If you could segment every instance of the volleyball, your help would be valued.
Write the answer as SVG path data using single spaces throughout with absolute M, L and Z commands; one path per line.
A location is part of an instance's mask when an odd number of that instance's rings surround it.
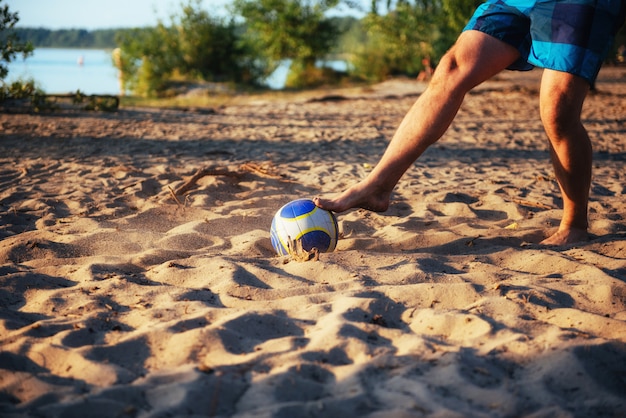
M 307 253 L 316 249 L 320 252 L 331 252 L 335 249 L 338 238 L 338 227 L 336 218 L 332 212 L 317 207 L 311 199 L 299 199 L 290 202 L 279 209 L 273 219 L 270 232 L 271 243 L 278 255 L 289 255 L 293 250 L 294 244 L 298 242 Z

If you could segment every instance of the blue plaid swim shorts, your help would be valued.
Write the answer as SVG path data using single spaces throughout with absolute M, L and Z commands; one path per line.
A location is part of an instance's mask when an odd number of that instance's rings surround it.
M 596 78 L 602 64 L 612 46 L 615 35 L 623 23 L 626 10 L 626 0 L 489 0 L 477 9 L 464 30 L 477 30 L 485 33 L 511 45 L 519 51 L 522 57 L 508 69 L 521 70 L 529 70 L 536 66 L 575 74 L 593 83 Z

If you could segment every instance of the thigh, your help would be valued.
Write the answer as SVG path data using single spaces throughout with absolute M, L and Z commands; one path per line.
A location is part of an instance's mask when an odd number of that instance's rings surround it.
M 531 23 L 528 12 L 534 1 L 517 1 L 509 0 L 505 1 L 497 0 L 488 0 L 478 7 L 463 31 L 473 30 L 482 32 L 507 44 L 516 49 L 519 54 L 518 59 L 509 64 L 507 68 L 517 70 L 529 70 L 534 67 L 526 61 L 529 53 L 531 44 L 530 29 Z

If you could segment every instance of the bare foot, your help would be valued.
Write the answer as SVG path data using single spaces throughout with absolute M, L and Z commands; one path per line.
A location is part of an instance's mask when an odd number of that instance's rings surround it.
M 542 241 L 539 245 L 552 246 L 558 246 L 572 244 L 589 240 L 589 236 L 586 230 L 577 228 L 569 227 L 571 228 L 560 228 L 556 233 Z
M 363 183 L 359 183 L 349 188 L 336 198 L 331 199 L 327 199 L 316 197 L 313 200 L 318 207 L 336 212 L 342 212 L 354 208 L 361 208 L 376 212 L 383 212 L 387 210 L 389 206 L 389 202 L 391 191 L 385 191 L 373 186 L 368 186 Z

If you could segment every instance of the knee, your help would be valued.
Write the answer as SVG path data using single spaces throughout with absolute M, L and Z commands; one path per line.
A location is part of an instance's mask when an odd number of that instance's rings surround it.
M 550 139 L 554 141 L 562 139 L 566 139 L 576 135 L 581 134 L 584 130 L 581 120 L 582 109 L 586 94 L 588 90 L 588 83 L 581 78 L 565 73 L 554 71 L 544 70 L 540 94 L 540 116 L 545 129 Z
M 469 73 L 463 63 L 454 47 L 441 57 L 441 59 L 436 67 L 431 80 L 431 84 L 435 86 L 441 86 L 448 90 L 455 90 L 459 88 L 463 89 L 463 85 L 468 84 Z M 469 90 L 470 87 L 464 89 Z
M 459 64 L 457 55 L 454 47 L 446 52 L 442 57 L 437 67 L 437 72 L 441 73 L 449 74 L 459 70 Z
M 556 141 L 570 137 L 574 134 L 578 133 L 582 128 L 582 124 L 580 118 L 580 113 L 572 109 L 555 99 L 555 100 L 542 101 L 540 105 L 540 117 L 545 130 L 548 136 L 552 141 Z
M 559 133 L 563 131 L 566 127 L 565 125 L 564 118 L 553 103 L 546 103 L 542 102 L 540 106 L 540 117 L 543 125 L 546 132 L 550 138 L 562 136 Z

